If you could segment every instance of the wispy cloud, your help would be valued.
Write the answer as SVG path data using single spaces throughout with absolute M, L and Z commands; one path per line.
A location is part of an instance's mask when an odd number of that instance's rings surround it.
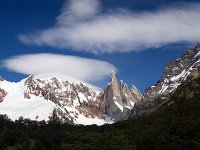
M 66 55 L 62 55 L 43 53 L 39 53 L 41 54 L 31 54 L 15 56 L 9 59 L 4 60 L 3 62 L 3 66 L 11 71 L 28 75 L 35 75 L 47 73 L 53 73 L 62 74 L 73 77 L 79 79 L 83 81 L 94 82 L 101 80 L 108 76 L 112 70 L 116 70 L 115 66 L 107 62 L 97 60 L 93 59 L 89 59 L 80 57 Z
M 73 22 L 89 19 L 96 15 L 97 15 L 100 10 L 100 4 L 98 0 L 71 0 L 67 2 L 63 6 L 61 14 L 57 17 L 57 24 L 60 25 L 67 25 L 75 23 Z
M 185 4 L 179 7 L 165 8 L 152 12 L 133 12 L 126 10 L 109 13 L 102 13 L 100 2 L 96 0 L 71 0 L 65 4 L 60 15 L 57 18 L 56 26 L 31 34 L 23 34 L 19 35 L 19 40 L 26 44 L 32 44 L 40 46 L 45 45 L 58 48 L 69 49 L 77 51 L 83 51 L 96 54 L 122 52 L 139 51 L 146 49 L 165 46 L 165 45 L 178 42 L 195 42 L 200 40 L 200 4 Z

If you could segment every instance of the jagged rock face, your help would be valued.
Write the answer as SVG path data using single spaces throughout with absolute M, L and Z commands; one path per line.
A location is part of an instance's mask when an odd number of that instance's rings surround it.
M 185 98 L 189 98 L 193 97 L 195 93 L 194 94 L 193 89 L 190 89 L 188 92 L 187 90 L 183 91 L 180 93 L 180 91 L 177 92 L 177 90 L 180 86 L 179 85 L 176 90 L 174 90 L 173 92 L 166 96 L 161 96 L 156 98 L 152 101 L 144 101 L 137 103 L 136 104 L 132 111 L 131 115 L 129 116 L 132 118 L 140 116 L 146 114 L 148 114 L 154 111 L 164 104 L 166 104 L 171 98 L 176 93 L 178 93 L 180 94 L 178 95 L 183 96 L 183 94 Z M 182 81 L 181 85 L 184 84 L 182 85 L 189 83 L 191 84 L 192 82 L 194 88 L 198 88 L 199 85 L 195 82 L 193 82 L 196 78 L 200 78 L 200 72 L 197 71 L 199 70 L 194 69 L 195 77 L 192 72 L 183 83 Z M 170 104 L 169 102 L 168 105 Z
M 171 94 L 172 94 L 176 91 L 177 87 L 183 83 L 185 81 L 191 80 L 196 78 L 200 76 L 200 45 L 199 43 L 196 47 L 187 51 L 179 58 L 174 61 L 171 61 L 168 65 L 164 70 L 162 78 L 158 81 L 156 85 L 154 86 L 149 87 L 145 92 L 143 97 L 141 101 L 137 103 L 136 104 L 132 111 L 132 113 L 129 117 L 134 117 L 139 116 L 143 114 L 147 114 L 155 110 L 161 106 L 163 104 L 169 100 Z
M 142 94 L 135 86 L 132 86 L 130 90 L 131 94 L 132 94 L 133 98 L 135 101 L 135 103 L 141 100 L 143 95 Z
M 126 119 L 129 115 L 130 112 L 134 105 L 134 102 L 139 101 L 141 97 L 141 94 L 138 89 L 136 90 L 138 93 L 134 92 L 136 93 L 131 92 L 126 84 L 121 81 L 120 83 L 120 87 L 118 86 L 118 82 L 116 78 L 116 73 L 113 71 L 111 75 L 111 80 L 101 97 L 102 100 L 101 101 L 102 108 L 105 108 L 105 115 L 109 117 L 110 120 L 117 121 Z
M 143 101 L 149 100 L 153 100 L 157 97 L 159 97 L 162 95 L 166 95 L 170 93 L 176 89 L 189 75 L 197 75 L 200 69 L 199 70 L 200 62 L 200 45 L 199 43 L 196 47 L 187 51 L 179 58 L 174 61 L 171 61 L 168 65 L 164 70 L 163 75 L 156 85 L 150 87 L 145 91 Z
M 123 83 L 122 79 L 120 82 L 120 94 L 122 98 L 122 105 L 125 106 L 132 107 L 130 99 L 131 100 L 133 100 L 133 97 L 128 87 L 125 83 Z
M 2 102 L 7 94 L 6 91 L 0 88 L 0 102 Z
M 63 121 L 73 123 L 80 114 L 83 115 L 88 118 L 93 118 L 97 117 L 99 118 L 103 118 L 103 113 L 99 112 L 100 100 L 99 102 L 98 94 L 90 88 L 85 85 L 81 83 L 71 83 L 67 81 L 63 81 L 56 78 L 53 78 L 45 80 L 38 79 L 31 76 L 25 82 L 26 90 L 23 96 L 27 99 L 29 99 L 33 96 L 42 97 L 47 100 L 49 100 L 56 104 L 58 107 L 54 109 L 53 115 L 51 119 L 55 119 L 55 118 L 63 120 Z
M 118 82 L 116 78 L 116 74 L 115 71 L 112 71 L 111 76 L 111 80 L 108 90 L 108 99 L 113 99 L 114 98 L 116 102 L 118 102 L 121 106 L 122 104 L 122 100 L 121 95 L 119 89 Z

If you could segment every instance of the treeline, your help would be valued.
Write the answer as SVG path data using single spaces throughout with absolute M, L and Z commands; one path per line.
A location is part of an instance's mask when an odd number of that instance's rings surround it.
M 113 150 L 111 149 L 120 150 L 135 150 L 133 149 L 142 150 L 200 150 L 200 78 L 187 83 L 184 83 L 171 98 L 171 100 L 156 111 L 149 115 L 140 117 L 136 119 L 131 119 L 110 125 L 98 126 L 94 125 L 90 126 L 75 126 L 67 124 L 62 124 L 51 121 L 47 123 L 44 121 L 38 122 L 27 119 L 20 118 L 18 121 L 13 122 L 6 116 L 0 116 L 0 150 L 58 150 L 101 150 L 106 149 Z

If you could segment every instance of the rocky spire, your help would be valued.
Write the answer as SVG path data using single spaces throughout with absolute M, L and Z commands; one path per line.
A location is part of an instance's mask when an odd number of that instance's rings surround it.
M 116 77 L 116 72 L 113 70 L 111 73 L 111 79 L 109 87 L 110 93 L 112 97 L 111 96 L 112 99 L 117 101 L 121 106 L 122 104 L 122 100 L 120 94 L 118 83 L 118 81 Z
M 116 79 L 116 74 L 115 70 L 112 70 L 111 73 L 111 79 Z
M 126 83 L 122 83 L 124 82 L 121 80 L 119 85 L 118 86 L 118 81 L 116 76 L 116 72 L 112 70 L 111 75 L 111 79 L 106 89 L 103 94 L 102 99 L 102 106 L 105 106 L 105 112 L 106 116 L 109 116 L 112 120 L 117 121 L 122 120 L 128 117 L 135 102 L 138 101 L 138 100 L 138 97 L 142 97 L 141 96 L 136 97 L 136 96 L 134 97 L 128 87 Z M 136 92 L 135 91 L 136 95 L 139 93 L 141 94 L 138 89 L 138 93 Z M 136 100 L 135 98 L 137 98 Z
M 140 89 L 137 89 L 133 84 L 130 90 L 131 93 L 135 101 L 136 102 L 141 100 L 142 98 L 142 93 L 138 90 Z

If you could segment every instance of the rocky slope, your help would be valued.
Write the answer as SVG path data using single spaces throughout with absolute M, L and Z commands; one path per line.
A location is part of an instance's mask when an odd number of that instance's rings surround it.
M 131 116 L 135 116 L 150 112 L 155 110 L 156 109 L 168 100 L 169 96 L 175 92 L 178 86 L 182 84 L 185 80 L 190 80 L 191 78 L 195 78 L 199 76 L 200 72 L 200 44 L 197 44 L 195 48 L 190 49 L 184 53 L 177 59 L 175 61 L 171 61 L 164 70 L 161 78 L 155 85 L 150 87 L 146 89 L 142 99 L 141 102 L 137 103 L 135 107 Z
M 164 70 L 163 75 L 156 85 L 152 86 L 145 91 L 144 96 L 144 100 L 153 100 L 158 96 L 162 95 L 166 95 L 170 93 L 176 89 L 191 73 L 194 74 L 196 73 L 194 72 L 199 72 L 200 68 L 199 69 L 200 63 L 200 44 L 196 44 L 198 45 L 194 48 L 187 51 L 179 58 L 174 61 L 171 61 L 168 65 Z

